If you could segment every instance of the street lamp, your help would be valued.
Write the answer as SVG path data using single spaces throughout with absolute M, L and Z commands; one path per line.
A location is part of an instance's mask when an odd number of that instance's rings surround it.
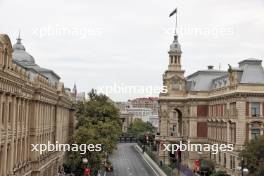
M 241 166 L 237 167 L 238 170 L 241 171 L 241 176 L 247 175 L 249 172 L 249 171 L 245 166 L 245 161 L 243 157 L 242 156 L 241 162 Z
M 82 161 L 84 165 L 84 175 L 90 175 L 91 170 L 89 169 L 91 168 L 87 168 L 88 163 L 88 159 L 87 158 L 83 158 Z
M 83 158 L 82 160 L 83 164 L 87 165 L 86 164 L 88 163 L 88 159 L 87 158 Z

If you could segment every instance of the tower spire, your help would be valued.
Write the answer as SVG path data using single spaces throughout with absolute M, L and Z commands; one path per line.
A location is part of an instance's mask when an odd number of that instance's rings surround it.
M 21 44 L 21 40 L 22 40 L 20 36 L 21 35 L 21 31 L 19 29 L 19 34 L 17 40 L 17 44 Z
M 73 93 L 76 98 L 77 94 L 77 88 L 76 83 L 74 83 L 73 92 Z
M 177 8 L 176 8 L 170 13 L 169 17 L 175 15 L 175 28 L 174 39 L 171 45 L 170 44 L 169 57 L 169 70 L 175 70 L 180 71 L 181 69 L 181 56 L 182 50 L 181 52 L 181 47 L 178 41 L 177 28 Z

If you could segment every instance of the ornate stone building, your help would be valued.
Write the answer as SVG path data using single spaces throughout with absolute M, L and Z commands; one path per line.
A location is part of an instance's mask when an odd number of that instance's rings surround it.
M 210 158 L 216 162 L 218 168 L 226 170 L 232 175 L 236 175 L 240 160 L 238 153 L 243 147 L 245 143 L 256 136 L 263 135 L 264 128 L 264 73 L 261 60 L 255 59 L 247 59 L 240 62 L 238 68 L 230 67 L 227 71 L 215 70 L 212 66 L 208 66 L 208 69 L 198 71 L 186 77 L 181 67 L 181 57 L 182 51 L 176 34 L 169 50 L 169 65 L 163 76 L 163 84 L 169 89 L 167 94 L 161 93 L 159 99 L 160 108 L 159 112 L 160 124 L 160 132 L 156 139 L 160 145 L 159 150 L 159 154 L 160 160 L 168 164 L 171 157 L 177 158 L 183 164 L 193 169 L 195 164 L 195 160 L 206 158 Z M 179 141 L 201 144 L 207 143 L 212 144 L 234 144 L 234 150 L 230 152 L 220 152 L 214 155 L 210 152 L 194 152 L 190 151 L 182 152 L 178 152 L 174 155 L 162 150 L 162 144 L 173 144 L 181 142 Z
M 49 140 L 54 144 L 56 140 L 60 143 L 67 143 L 74 128 L 74 112 L 73 105 L 74 101 L 70 92 L 65 89 L 63 83 L 59 82 L 60 77 L 53 71 L 38 66 L 32 56 L 26 52 L 25 48 L 22 44 L 19 36 L 17 42 L 13 47 L 8 36 L 1 34 L 0 37 L 0 175 L 3 176 L 15 175 L 20 176 L 52 176 L 57 174 L 63 163 L 65 155 L 63 152 L 45 152 L 41 154 L 35 151 L 31 151 L 32 147 L 31 144 L 47 144 Z

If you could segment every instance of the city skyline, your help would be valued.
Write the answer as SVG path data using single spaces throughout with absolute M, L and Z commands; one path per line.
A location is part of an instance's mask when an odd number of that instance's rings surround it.
M 182 46 L 182 64 L 187 76 L 197 70 L 206 69 L 207 65 L 213 65 L 218 69 L 220 64 L 222 69 L 227 70 L 227 63 L 236 66 L 238 61 L 249 58 L 263 59 L 264 54 L 262 41 L 263 31 L 260 30 L 264 27 L 263 19 L 264 9 L 263 2 L 259 0 L 248 2 L 244 0 L 240 1 L 216 1 L 212 2 L 207 0 L 199 3 L 192 0 L 186 2 L 176 1 L 170 1 L 166 3 L 156 0 L 138 3 L 132 2 L 115 1 L 115 3 L 104 1 L 95 2 L 71 1 L 64 1 L 50 2 L 54 5 L 51 9 L 49 1 L 42 2 L 28 1 L 26 6 L 21 2 L 16 0 L 10 1 L 0 0 L 0 15 L 7 20 L 4 24 L 0 24 L 3 33 L 7 33 L 14 44 L 18 35 L 18 31 L 21 30 L 21 37 L 26 49 L 35 59 L 39 65 L 53 69 L 62 77 L 66 87 L 72 88 L 76 81 L 78 91 L 84 91 L 88 92 L 91 88 L 95 88 L 117 84 L 122 84 L 130 86 L 140 85 L 145 86 L 162 86 L 161 74 L 167 67 L 169 46 L 172 42 L 175 20 L 168 17 L 170 12 L 176 7 L 178 8 L 178 26 L 179 41 Z M 123 94 L 110 96 L 113 100 L 124 101 L 141 95 L 128 96 Z

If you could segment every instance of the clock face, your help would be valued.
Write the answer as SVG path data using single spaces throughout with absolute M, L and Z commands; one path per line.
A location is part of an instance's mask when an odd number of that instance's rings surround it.
M 173 79 L 172 82 L 172 90 L 182 90 L 182 81 L 177 79 Z

